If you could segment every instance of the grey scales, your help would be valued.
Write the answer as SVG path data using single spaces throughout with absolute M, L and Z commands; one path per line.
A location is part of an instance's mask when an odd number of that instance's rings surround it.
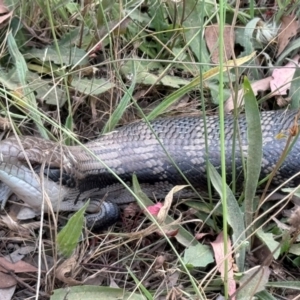
M 29 136 L 8 138 L 0 142 L 0 178 L 1 182 L 0 201 L 3 208 L 11 193 L 16 194 L 35 214 L 40 214 L 43 202 L 44 211 L 77 211 L 90 199 L 86 213 L 87 227 L 104 228 L 114 223 L 119 217 L 119 206 L 136 200 L 120 181 L 121 180 L 130 186 L 133 174 L 137 176 L 143 190 L 150 198 L 163 199 L 171 188 L 176 185 L 186 184 L 191 185 L 199 192 L 207 189 L 206 164 L 208 159 L 220 173 L 221 162 L 220 153 L 220 129 L 218 116 L 206 116 L 206 129 L 201 116 L 180 116 L 158 119 L 150 122 L 150 127 L 143 120 L 119 128 L 92 141 L 80 146 L 67 146 L 44 139 Z M 261 179 L 271 173 L 285 148 L 292 127 L 298 119 L 298 110 L 261 111 L 261 125 L 263 136 L 263 156 L 261 168 Z M 240 115 L 237 121 L 238 134 L 234 139 L 234 116 L 228 115 L 225 119 L 226 172 L 229 184 L 232 177 L 232 156 L 235 160 L 237 182 L 242 183 L 244 179 L 242 159 L 247 160 L 247 127 L 245 115 Z M 298 138 L 271 183 L 279 185 L 300 171 L 300 142 Z M 298 176 L 289 184 L 298 184 L 300 177 Z M 208 150 L 205 146 L 205 136 L 207 136 Z M 233 156 L 233 145 L 236 151 Z

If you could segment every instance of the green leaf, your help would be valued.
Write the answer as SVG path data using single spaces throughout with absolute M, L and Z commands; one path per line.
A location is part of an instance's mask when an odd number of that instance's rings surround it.
M 215 205 L 210 205 L 209 203 L 205 203 L 197 201 L 193 201 L 189 200 L 184 202 L 185 205 L 192 208 L 196 210 L 195 215 L 198 219 L 203 220 L 205 220 L 205 224 L 210 227 L 215 231 L 219 231 L 219 227 L 218 229 L 216 223 L 213 219 L 211 215 L 212 210 L 214 212 L 213 215 L 216 216 L 222 216 L 222 209 L 221 205 L 213 206 Z
M 245 212 L 246 210 L 245 218 L 246 228 L 250 228 L 247 237 L 252 233 L 251 229 L 251 225 L 253 220 L 254 204 L 254 199 L 261 171 L 262 159 L 263 152 L 262 151 L 262 134 L 259 110 L 257 103 L 256 98 L 251 87 L 251 85 L 247 78 L 245 77 L 243 85 L 244 91 L 245 107 L 247 127 L 247 139 L 248 145 L 246 161 L 246 171 L 245 194 Z
M 44 127 L 43 127 L 40 115 L 38 112 L 38 106 L 34 94 L 28 86 L 26 80 L 26 76 L 28 69 L 25 60 L 23 56 L 18 49 L 16 42 L 11 32 L 7 35 L 7 43 L 9 52 L 14 62 L 16 75 L 15 82 L 18 82 L 22 89 L 22 94 L 23 98 L 22 99 L 26 105 L 24 105 L 28 110 L 29 108 L 29 113 L 31 117 L 35 122 L 36 126 L 37 126 L 42 137 L 47 138 L 47 133 Z
M 148 300 L 152 300 L 154 299 L 151 294 L 146 288 L 139 280 L 128 266 L 127 269 L 128 272 L 135 282 L 137 287 L 140 289 L 147 298 Z
M 284 60 L 291 52 L 300 48 L 300 40 L 299 38 L 291 42 L 289 42 L 289 43 L 285 49 L 277 59 L 275 66 L 281 66 Z
M 295 188 L 282 188 L 281 191 L 285 193 L 292 193 L 296 196 L 300 198 L 300 188 L 296 189 L 296 192 L 295 190 L 294 192 Z
M 57 236 L 57 243 L 59 251 L 66 257 L 70 257 L 72 254 L 78 243 L 79 239 L 81 235 L 84 222 L 84 215 L 85 211 L 89 204 L 89 201 L 87 201 L 84 206 L 73 215 L 69 220 L 65 227 L 61 230 Z
M 220 103 L 220 99 L 219 84 L 214 82 L 209 82 L 208 81 L 207 86 L 209 89 L 212 96 L 212 99 L 213 103 L 218 105 Z M 231 91 L 228 89 L 223 89 L 223 95 L 224 93 L 223 99 L 228 99 L 231 95 Z
M 256 235 L 260 240 L 260 241 L 264 243 L 273 254 L 274 259 L 276 259 L 279 257 L 280 253 L 280 246 L 279 248 L 280 243 L 274 240 L 273 234 L 271 233 L 266 233 L 260 228 L 256 231 Z
M 278 288 L 282 289 L 286 289 L 299 290 L 300 292 L 300 281 L 287 281 L 279 282 L 281 281 L 277 281 L 275 282 L 269 282 L 265 285 L 268 287 Z
M 182 26 L 184 30 L 183 33 L 186 44 L 193 52 L 197 58 L 197 60 L 203 64 L 203 71 L 208 71 L 210 63 L 210 58 L 202 32 L 204 28 L 204 22 L 208 15 L 211 19 L 216 12 L 214 5 L 208 2 L 204 1 L 191 0 L 183 3 L 178 3 L 178 5 L 174 5 L 171 1 L 165 2 L 170 5 L 168 5 L 169 16 L 176 16 L 179 18 L 172 20 L 173 24 L 177 24 Z M 183 20 L 183 24 L 180 24 L 181 20 Z M 199 58 L 202 57 L 202 60 Z
M 54 105 L 60 107 L 64 105 L 67 100 L 66 93 L 58 84 L 54 88 L 53 81 L 54 80 L 41 78 L 37 73 L 29 72 L 28 71 L 26 79 L 31 90 L 35 92 L 37 99 L 41 100 L 46 103 L 50 105 Z
M 78 27 L 76 27 L 72 30 L 70 30 L 66 33 L 64 35 L 58 42 L 59 48 L 69 48 L 74 45 L 79 44 L 79 43 L 82 39 L 84 37 L 87 35 L 89 35 L 89 31 L 88 27 L 81 28 L 83 27 L 80 26 Z M 71 4 L 77 13 L 78 11 L 78 4 L 73 3 L 69 3 L 67 7 L 71 8 Z
M 244 271 L 245 255 L 246 247 L 247 243 L 245 243 L 245 227 L 243 214 L 239 207 L 238 203 L 229 187 L 226 184 L 227 207 L 228 223 L 231 227 L 233 231 L 232 238 L 234 245 L 236 255 L 236 261 L 240 272 Z M 214 187 L 221 197 L 222 195 L 222 179 L 220 175 L 212 164 L 208 161 L 208 167 L 211 181 Z
M 207 245 L 203 245 L 199 243 L 195 245 L 190 246 L 185 250 L 183 259 L 185 264 L 190 267 L 191 266 L 195 268 L 196 267 L 205 267 L 209 264 L 213 262 L 214 262 L 214 257 L 213 259 L 211 247 Z
M 242 287 L 237 293 L 237 299 L 240 300 L 252 300 L 254 295 L 259 292 L 264 290 L 266 285 L 268 282 L 270 273 L 270 269 L 268 267 L 264 266 L 256 266 L 246 272 L 239 282 L 240 286 L 242 286 Z
M 70 287 L 54 290 L 54 292 L 50 299 L 53 300 L 73 299 L 80 300 L 93 300 L 97 299 L 116 300 L 120 299 L 127 300 L 125 299 L 136 300 L 147 300 L 144 296 L 136 293 L 128 292 L 124 291 L 124 289 L 113 288 L 101 286 L 94 286 L 84 285 L 82 286 L 76 286 Z
M 300 68 L 298 67 L 297 67 L 294 74 L 289 91 L 289 98 L 291 98 L 291 109 L 299 109 L 300 107 Z
M 300 256 L 300 245 L 299 243 L 295 243 L 297 244 L 294 244 L 290 247 L 289 252 L 290 253 L 295 255 Z
M 11 90 L 13 91 L 18 89 L 20 85 L 20 83 L 18 79 L 17 71 L 16 67 L 15 67 L 8 71 L 7 73 L 6 70 L 2 69 L 0 69 L 0 81 L 1 83 L 6 89 Z
M 244 53 L 243 51 L 242 55 L 248 55 L 254 51 L 256 51 L 255 50 L 253 46 L 254 37 L 253 39 L 254 29 L 255 31 L 257 27 L 257 23 L 262 20 L 261 19 L 257 17 L 249 21 L 246 25 L 242 36 L 242 40 L 239 41 L 242 46 L 244 47 Z
M 255 295 L 258 300 L 279 300 L 276 298 L 267 291 L 265 290 L 263 291 L 262 291 L 258 293 Z
M 133 77 L 131 85 L 129 89 L 127 89 L 123 96 L 118 105 L 114 110 L 109 119 L 105 125 L 102 132 L 104 134 L 113 130 L 118 123 L 122 117 L 124 113 L 130 104 L 132 96 L 132 94 L 136 85 L 136 77 L 135 66 L 135 62 L 132 62 L 133 68 Z
M 75 88 L 77 90 L 86 95 L 99 95 L 111 89 L 116 85 L 108 80 L 106 80 L 101 78 L 97 79 L 96 78 L 90 79 L 86 78 L 82 78 L 75 76 L 77 77 L 73 77 L 71 84 L 71 86 Z
M 64 46 L 60 46 L 61 60 L 60 58 L 53 44 L 52 45 L 42 49 L 33 48 L 27 51 L 27 54 L 23 56 L 28 59 L 37 58 L 42 62 L 46 62 L 51 61 L 58 65 L 60 65 L 62 61 L 66 67 L 67 66 L 78 64 L 78 66 L 82 66 L 88 64 L 88 59 L 86 51 L 82 49 L 76 47 Z
M 175 88 L 179 88 L 184 85 L 188 85 L 189 81 L 180 77 L 167 75 L 160 76 L 163 74 L 164 70 L 161 64 L 156 62 L 140 61 L 139 62 L 140 58 L 134 58 L 138 60 L 134 62 L 135 68 L 135 72 L 137 75 L 135 79 L 137 83 L 148 85 L 155 85 L 153 84 L 167 86 Z M 127 77 L 128 79 L 132 79 L 133 75 L 132 65 L 132 61 L 128 61 L 121 67 L 121 71 L 123 75 Z

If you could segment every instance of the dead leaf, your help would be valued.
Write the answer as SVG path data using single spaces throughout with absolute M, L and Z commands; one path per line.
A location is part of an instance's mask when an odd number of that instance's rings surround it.
M 283 16 L 281 20 L 281 25 L 279 34 L 278 39 L 278 49 L 276 57 L 278 57 L 286 47 L 290 41 L 292 37 L 294 37 L 297 33 L 299 24 L 298 23 L 297 17 L 293 15 L 289 15 L 291 16 Z
M 270 83 L 270 87 L 272 92 L 272 96 L 281 95 L 287 95 L 288 91 L 290 88 L 291 84 L 296 68 L 300 66 L 299 61 L 300 56 L 298 55 L 297 55 L 288 62 L 285 66 L 280 67 L 273 70 L 272 77 L 273 77 Z
M 39 271 L 38 270 L 37 268 L 21 260 L 15 263 L 12 263 L 3 257 L 0 257 L 0 271 L 4 272 L 5 273 L 12 271 L 16 273 L 35 272 Z
M 0 271 L 0 287 L 1 289 L 8 288 L 9 288 L 17 284 L 17 281 L 13 278 L 14 277 L 10 275 Z
M 221 274 L 221 277 L 223 281 L 224 279 L 224 262 L 225 258 L 224 251 L 224 244 L 223 233 L 220 233 L 214 242 L 211 242 L 211 246 L 212 246 L 217 266 L 217 268 Z M 232 257 L 233 256 L 229 256 L 228 261 L 228 277 L 229 295 L 233 295 L 236 291 L 236 284 L 233 275 L 234 265 L 234 261 Z M 230 239 L 228 239 L 227 244 L 227 249 L 230 250 L 231 248 L 231 244 Z M 234 295 L 231 299 L 236 299 Z
M 266 91 L 270 90 L 270 83 L 272 79 L 272 78 L 270 75 L 269 77 L 259 80 L 251 84 L 251 86 L 255 96 L 257 95 L 259 91 Z M 227 99 L 225 104 L 225 108 L 224 108 L 226 113 L 230 113 L 234 108 L 234 100 L 233 102 L 234 96 L 232 95 Z M 243 105 L 244 90 L 243 88 L 238 91 L 237 102 L 237 107 L 239 107 Z
M 136 202 L 133 202 L 131 203 L 124 208 L 123 215 L 126 218 L 133 217 L 137 215 L 140 211 L 140 207 L 138 206 Z
M 74 269 L 78 266 L 78 262 L 76 256 L 72 256 L 72 257 L 66 260 L 60 265 L 57 267 L 56 272 L 56 277 L 63 282 L 71 286 L 73 286 L 81 284 L 82 282 L 79 281 L 74 279 L 69 275 L 73 273 Z
M 288 221 L 291 225 L 293 229 L 293 231 L 298 231 L 299 233 L 300 229 L 300 207 L 296 208 L 292 213 L 291 216 Z
M 266 91 L 270 89 L 272 93 L 268 95 L 268 98 L 275 96 L 287 95 L 288 91 L 290 88 L 291 84 L 296 68 L 300 66 L 299 60 L 300 56 L 297 55 L 289 61 L 285 66 L 279 67 L 273 70 L 272 76 L 262 79 L 251 84 L 255 97 L 259 91 Z M 233 95 L 226 100 L 224 111 L 229 114 L 234 108 Z M 237 101 L 237 107 L 243 106 L 243 100 L 244 92 L 241 88 L 238 92 Z
M 290 102 L 291 101 L 291 97 L 283 97 L 280 95 L 278 96 L 276 96 L 276 101 L 278 106 L 281 107 L 286 107 Z
M 159 255 L 155 260 L 154 268 L 157 269 L 159 269 L 163 267 L 166 262 L 166 255 Z
M 4 130 L 11 129 L 12 125 L 11 127 L 11 123 L 8 118 L 4 117 L 0 117 L 0 126 L 1 130 Z
M 210 233 L 198 233 L 196 234 L 195 235 L 195 239 L 200 240 L 204 238 L 204 237 L 208 235 L 213 235 Z
M 8 9 L 3 0 L 0 0 L 0 24 L 4 23 L 7 20 L 11 17 L 13 12 Z
M 219 63 L 219 37 L 220 33 L 219 32 L 219 28 L 218 24 L 214 24 L 206 27 L 205 32 L 205 38 L 207 46 L 211 54 L 211 59 L 213 63 Z M 234 32 L 231 25 L 227 24 L 224 28 L 224 34 L 223 32 L 224 40 L 224 53 L 223 53 L 225 62 L 226 61 L 228 60 L 232 57 L 234 44 L 235 42 L 235 37 Z
M 171 206 L 173 202 L 173 198 L 174 194 L 186 187 L 188 186 L 186 185 L 180 185 L 173 187 L 170 191 L 165 198 L 165 200 L 163 205 L 160 209 L 157 215 L 157 220 L 160 224 L 161 223 L 165 221 Z

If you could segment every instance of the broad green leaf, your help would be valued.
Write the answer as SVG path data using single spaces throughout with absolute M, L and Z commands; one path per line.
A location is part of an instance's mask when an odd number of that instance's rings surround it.
M 147 300 L 144 296 L 136 293 L 128 292 L 124 291 L 124 289 L 112 288 L 104 286 L 94 286 L 85 285 L 81 286 L 76 286 L 70 287 L 54 290 L 53 295 L 49 298 L 52 300 L 61 300 L 65 299 L 80 300 L 93 300 L 97 299 L 114 300 L 122 299 L 123 300 Z
M 204 23 L 207 17 L 211 17 L 217 13 L 213 4 L 203 1 L 192 0 L 184 2 L 179 2 L 175 5 L 171 0 L 169 0 L 166 2 L 168 6 L 169 16 L 176 17 L 178 18 L 172 20 L 173 24 L 180 24 L 183 28 L 184 39 L 187 41 L 186 45 L 189 46 L 199 61 L 201 56 L 202 58 L 201 64 L 203 64 L 204 72 L 208 70 L 210 62 L 210 57 L 207 50 L 206 44 L 203 37 Z M 183 20 L 182 24 L 179 23 Z
M 264 266 L 256 266 L 246 272 L 239 282 L 242 287 L 237 293 L 237 300 L 252 300 L 254 295 L 259 292 L 264 290 L 267 283 L 268 283 L 270 274 L 270 270 L 268 267 Z
M 237 265 L 240 272 L 244 270 L 245 257 L 245 253 L 247 244 L 245 241 L 245 232 L 244 217 L 242 212 L 239 207 L 238 203 L 229 187 L 226 184 L 227 204 L 228 224 L 230 225 L 233 231 L 232 238 L 234 246 Z M 222 194 L 222 179 L 220 175 L 212 164 L 209 161 L 208 164 L 209 172 L 211 181 L 214 187 L 221 197 Z
M 299 290 L 300 292 L 300 281 L 294 280 L 296 281 L 283 281 L 269 282 L 265 285 L 268 287 L 278 288 L 282 289 L 286 289 Z
M 81 41 L 82 43 L 82 38 L 89 34 L 89 29 L 86 27 L 82 28 L 80 25 L 79 27 L 75 27 L 75 28 L 71 30 L 63 36 L 62 37 L 58 42 L 59 47 L 64 49 L 68 49 L 72 46 L 77 44 Z M 70 5 L 69 7 L 73 6 L 78 13 L 78 4 L 73 3 L 69 3 Z
M 244 30 L 243 35 L 243 39 L 240 41 L 242 46 L 244 47 L 244 50 L 243 55 L 248 55 L 254 51 L 255 50 L 253 46 L 253 34 L 257 27 L 257 23 L 262 20 L 260 18 L 256 17 L 248 22 Z
M 267 291 L 265 290 L 262 291 L 256 294 L 256 298 L 259 300 L 279 300 L 276 298 Z
M 75 89 L 86 95 L 99 95 L 111 89 L 116 85 L 108 80 L 106 80 L 101 78 L 97 79 L 95 78 L 91 79 L 85 78 L 81 78 L 76 76 L 72 79 L 71 86 Z
M 69 220 L 65 227 L 58 233 L 57 238 L 57 243 L 59 251 L 66 257 L 70 257 L 78 244 L 79 238 L 81 235 L 84 222 L 84 215 L 85 211 L 89 204 L 89 201 L 87 201 L 84 206 L 73 215 Z
M 288 252 L 295 255 L 300 256 L 300 244 L 298 243 L 294 244 L 290 247 L 290 248 Z
M 246 161 L 246 171 L 245 194 L 245 212 L 246 210 L 245 218 L 246 228 L 250 228 L 247 237 L 252 233 L 251 229 L 251 225 L 253 220 L 254 206 L 254 199 L 261 171 L 262 159 L 263 152 L 262 151 L 262 134 L 259 110 L 257 103 L 256 98 L 251 87 L 251 85 L 247 78 L 245 77 L 243 86 L 244 90 L 244 97 L 247 127 L 247 139 L 248 145 Z
M 64 105 L 67 100 L 66 94 L 64 90 L 62 89 L 60 85 L 54 86 L 53 85 L 53 80 L 49 79 L 45 79 L 41 77 L 36 73 L 30 72 L 28 72 L 26 78 L 31 89 L 31 90 L 35 92 L 37 99 L 41 100 L 46 103 L 50 105 L 54 105 L 60 107 Z
M 18 89 L 20 85 L 20 83 L 18 79 L 17 71 L 16 67 L 14 67 L 8 72 L 7 72 L 3 69 L 0 70 L 0 81 L 1 85 L 7 89 L 13 91 Z
M 141 60 L 137 58 L 138 60 L 134 62 L 136 75 L 136 83 L 140 83 L 146 85 L 154 85 L 154 84 L 172 87 L 175 88 L 179 88 L 184 85 L 188 85 L 189 81 L 176 76 L 164 75 L 161 77 L 159 77 L 163 74 L 164 70 L 161 64 L 156 62 L 141 61 Z M 121 71 L 124 76 L 131 80 L 133 76 L 132 61 L 128 61 L 121 67 Z
M 214 257 L 213 257 L 211 248 L 207 245 L 203 245 L 199 243 L 197 245 L 193 245 L 188 247 L 184 252 L 184 255 L 183 259 L 188 268 L 193 267 L 193 268 L 198 267 L 205 267 L 209 264 L 213 262 L 214 262 Z
M 60 58 L 53 44 L 52 45 L 42 49 L 33 48 L 27 51 L 26 55 L 23 56 L 28 59 L 37 58 L 42 62 L 46 62 L 51 61 L 58 65 L 62 63 L 67 66 L 78 64 L 78 66 L 82 66 L 88 64 L 88 59 L 86 51 L 85 51 L 74 46 L 73 47 L 65 46 L 60 46 L 61 60 Z
M 291 100 L 291 109 L 299 109 L 300 107 L 300 68 L 296 68 L 295 71 L 291 85 L 289 91 L 289 97 Z
M 20 90 L 13 91 L 19 96 L 15 98 L 17 102 L 19 97 L 21 99 L 26 103 L 25 108 L 29 110 L 29 114 L 34 121 L 42 137 L 47 138 L 47 134 L 45 129 L 42 124 L 41 117 L 38 111 L 37 106 L 38 108 L 34 94 L 31 90 L 27 84 L 26 80 L 26 76 L 28 69 L 25 60 L 23 56 L 19 50 L 15 40 L 11 32 L 7 35 L 7 44 L 9 52 L 14 62 L 16 75 L 15 82 L 18 82 Z

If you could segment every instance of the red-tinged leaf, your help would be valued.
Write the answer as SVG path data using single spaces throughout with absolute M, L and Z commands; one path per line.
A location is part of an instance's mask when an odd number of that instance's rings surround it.
M 4 272 L 0 272 L 0 289 L 9 288 L 17 284 L 17 282 L 11 275 L 3 273 Z
M 198 240 L 200 240 L 204 238 L 204 237 L 208 235 L 213 235 L 210 233 L 197 233 L 196 235 L 195 233 L 195 238 Z
M 10 262 L 6 259 L 2 257 L 0 257 L 0 271 L 6 273 L 10 271 L 12 271 L 16 273 L 35 272 L 39 271 L 38 270 L 37 268 L 21 260 L 16 263 L 12 263 Z
M 211 54 L 211 59 L 213 63 L 219 63 L 219 37 L 220 39 L 219 25 L 217 24 L 212 24 L 214 25 L 207 26 L 205 30 L 205 38 L 207 46 Z M 232 30 L 231 25 L 226 24 L 224 28 L 223 36 L 224 40 L 224 54 L 223 52 L 224 60 L 226 61 L 232 57 L 233 46 L 235 42 L 235 39 L 234 30 Z
M 149 206 L 148 205 L 147 210 L 151 215 L 156 216 L 157 216 L 160 210 L 163 206 L 164 205 L 160 202 L 158 203 L 154 204 L 156 205 Z
M 217 266 L 217 268 L 221 274 L 222 279 L 224 280 L 225 271 L 224 266 L 225 255 L 224 254 L 224 244 L 223 233 L 220 233 L 214 242 L 211 242 L 211 246 L 212 246 Z M 236 291 L 236 285 L 235 281 L 233 277 L 233 269 L 234 271 L 233 259 L 231 255 L 228 259 L 228 277 L 229 295 L 233 295 Z M 231 247 L 231 243 L 229 239 L 228 239 L 227 244 L 227 248 L 230 252 Z M 233 297 L 232 297 L 233 300 L 237 298 Z
M 272 76 L 270 76 L 251 83 L 251 87 L 255 96 L 260 92 L 265 92 L 270 90 L 270 83 L 272 79 Z M 234 108 L 235 102 L 234 104 L 235 95 L 233 94 L 226 100 L 225 107 L 225 111 L 226 113 L 230 113 Z M 237 106 L 239 107 L 243 105 L 244 103 L 244 89 L 242 88 L 238 91 L 237 102 Z
M 7 20 L 12 16 L 13 11 L 9 11 L 8 7 L 5 4 L 3 0 L 1 0 L 0 3 L 0 24 L 4 23 Z
M 273 79 L 271 80 L 270 85 L 272 93 L 272 95 L 287 95 L 287 92 L 290 88 L 291 84 L 295 71 L 299 66 L 299 60 L 300 56 L 298 55 L 297 55 L 291 59 L 285 66 L 274 69 L 272 75 Z

